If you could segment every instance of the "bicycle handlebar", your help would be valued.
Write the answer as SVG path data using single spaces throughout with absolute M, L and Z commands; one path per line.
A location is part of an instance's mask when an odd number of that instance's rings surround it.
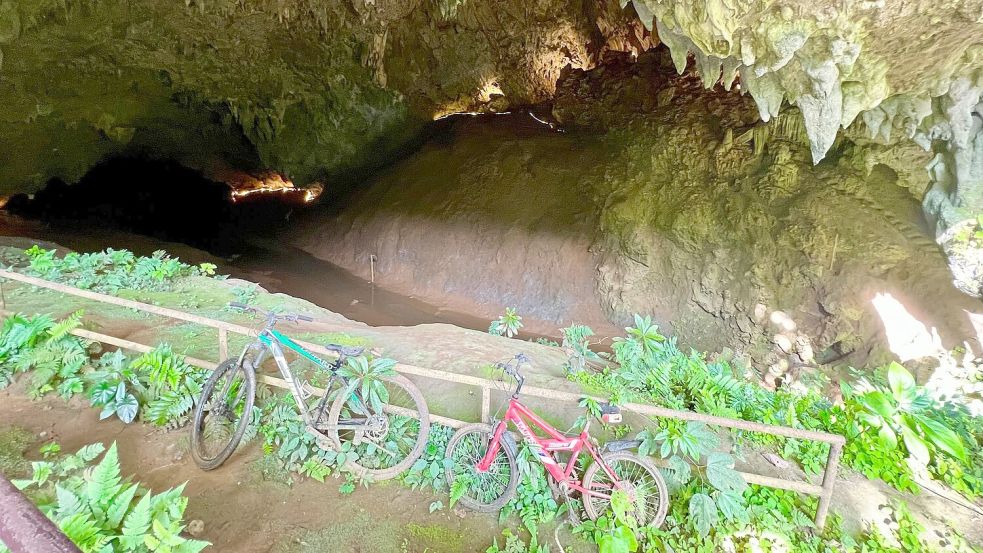
M 518 353 L 509 361 L 496 363 L 496 366 L 503 370 L 504 373 L 512 377 L 516 380 L 517 384 L 516 388 L 512 395 L 513 397 L 518 396 L 524 383 L 524 376 L 518 371 L 523 364 L 528 364 L 532 361 L 523 353 Z
M 305 322 L 314 322 L 313 318 L 309 316 L 297 314 L 280 314 L 244 304 L 240 302 L 229 302 L 228 307 L 256 313 L 266 316 L 268 318 L 268 322 L 272 323 L 281 320 L 292 322 L 302 321 Z

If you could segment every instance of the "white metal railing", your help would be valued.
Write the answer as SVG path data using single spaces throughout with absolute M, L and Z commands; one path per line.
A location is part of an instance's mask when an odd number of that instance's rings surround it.
M 708 425 L 798 439 L 822 442 L 830 445 L 821 485 L 799 480 L 787 480 L 757 473 L 741 472 L 747 483 L 788 490 L 820 497 L 815 519 L 816 527 L 823 528 L 827 517 L 845 438 L 840 435 L 677 410 L 646 404 L 629 403 L 621 405 L 622 409 L 629 410 L 644 416 L 703 422 Z M 87 299 L 217 329 L 218 333 L 218 362 L 186 357 L 189 363 L 209 370 L 228 357 L 228 333 L 254 337 L 258 334 L 254 329 L 181 311 L 81 289 L 10 271 L 0 270 L 0 281 L 6 279 Z M 476 387 L 481 391 L 481 421 L 488 422 L 490 414 L 491 390 L 497 385 L 494 380 L 398 363 L 393 368 L 403 374 Z M 73 331 L 75 336 L 143 353 L 152 350 L 154 345 L 143 344 L 80 328 Z M 588 395 L 524 385 L 522 395 L 564 402 L 578 402 Z M 325 356 L 336 357 L 335 353 L 318 344 L 300 340 L 293 340 L 306 349 Z M 257 375 L 258 380 L 272 386 L 289 389 L 289 384 L 283 379 L 268 375 Z M 457 428 L 469 422 L 431 414 L 431 419 L 435 422 Z M 594 397 L 598 402 L 606 399 Z M 323 395 L 323 389 L 315 392 Z M 9 313 L 5 304 L 3 310 Z

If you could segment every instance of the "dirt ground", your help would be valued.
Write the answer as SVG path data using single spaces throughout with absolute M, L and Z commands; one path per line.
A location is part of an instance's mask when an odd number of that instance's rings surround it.
M 24 428 L 37 437 L 27 457 L 37 458 L 37 447 L 51 441 L 59 443 L 64 451 L 74 451 L 84 445 L 97 442 L 118 444 L 123 471 L 157 492 L 187 482 L 186 495 L 190 498 L 185 520 L 201 520 L 206 524 L 200 537 L 213 543 L 216 551 L 254 553 L 267 552 L 335 551 L 349 553 L 384 553 L 415 552 L 446 553 L 482 551 L 502 532 L 496 517 L 446 509 L 430 514 L 429 505 L 438 499 L 447 504 L 447 498 L 409 489 L 393 482 L 360 487 L 349 496 L 338 493 L 338 486 L 344 481 L 330 478 L 323 484 L 310 480 L 297 480 L 288 485 L 281 480 L 264 480 L 261 465 L 262 454 L 255 445 L 239 450 L 223 467 L 211 472 L 201 472 L 187 453 L 187 430 L 163 433 L 141 424 L 126 425 L 117 420 L 98 421 L 98 411 L 78 401 L 67 403 L 55 398 L 32 402 L 16 387 L 0 392 L 0 412 L 3 426 Z

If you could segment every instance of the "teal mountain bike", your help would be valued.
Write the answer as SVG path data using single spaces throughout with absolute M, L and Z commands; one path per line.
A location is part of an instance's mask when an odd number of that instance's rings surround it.
M 302 420 L 320 448 L 346 452 L 346 469 L 361 477 L 378 480 L 395 477 L 410 467 L 420 456 L 428 438 L 430 419 L 426 403 L 418 388 L 404 376 L 392 372 L 354 380 L 343 375 L 341 370 L 349 359 L 357 360 L 364 348 L 329 345 L 324 347 L 338 355 L 338 359 L 329 362 L 308 351 L 275 328 L 278 322 L 313 322 L 310 317 L 293 314 L 279 314 L 232 302 L 231 307 L 264 315 L 267 320 L 255 340 L 247 345 L 239 356 L 222 362 L 207 380 L 195 408 L 192 430 L 192 457 L 202 470 L 212 470 L 222 465 L 236 449 L 249 425 L 258 423 L 254 418 L 257 374 L 267 357 L 272 356 L 282 377 L 287 383 Z M 315 373 L 328 378 L 322 395 L 307 379 L 294 375 L 283 349 L 291 350 L 316 366 Z

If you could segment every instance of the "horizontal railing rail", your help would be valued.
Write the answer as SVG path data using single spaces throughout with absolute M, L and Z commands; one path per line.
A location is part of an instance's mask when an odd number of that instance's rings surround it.
M 646 416 L 699 422 L 719 427 L 791 438 L 829 443 L 829 451 L 820 485 L 801 480 L 790 480 L 754 473 L 740 472 L 748 483 L 807 494 L 820 497 L 815 520 L 817 527 L 822 528 L 827 517 L 845 438 L 840 435 L 671 409 L 647 404 L 629 403 L 620 406 L 624 409 Z M 228 357 L 228 333 L 254 337 L 258 334 L 255 329 L 219 320 L 65 285 L 11 271 L 0 270 L 0 281 L 7 279 L 79 297 L 216 329 L 218 333 L 218 358 L 217 362 L 187 357 L 190 364 L 211 370 Z M 481 393 L 481 421 L 490 422 L 491 391 L 498 387 L 495 380 L 398 363 L 394 367 L 396 371 L 408 375 L 477 387 Z M 80 328 L 72 332 L 75 336 L 143 353 L 152 350 L 154 345 L 143 344 Z M 563 402 L 578 402 L 587 397 L 604 402 L 606 398 L 533 386 L 524 386 L 522 395 Z M 338 355 L 321 345 L 302 340 L 293 340 L 312 352 L 331 357 Z M 283 379 L 268 375 L 258 375 L 258 380 L 272 386 L 289 389 L 289 384 Z M 431 414 L 432 421 L 456 428 L 469 422 Z M 320 395 L 324 390 L 315 390 Z M 11 312 L 4 306 L 5 313 Z

